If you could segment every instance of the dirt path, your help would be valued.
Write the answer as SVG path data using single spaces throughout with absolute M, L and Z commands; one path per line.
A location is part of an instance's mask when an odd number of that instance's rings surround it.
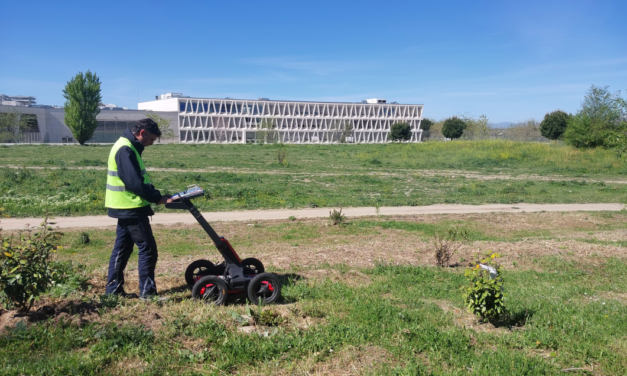
M 412 215 L 435 214 L 457 214 L 503 212 L 528 212 L 595 211 L 619 211 L 623 209 L 623 204 L 609 204 L 517 204 L 513 205 L 499 204 L 475 205 L 445 205 L 386 207 L 379 207 L 379 215 Z M 283 219 L 287 219 L 292 216 L 296 218 L 324 218 L 329 216 L 329 212 L 333 208 L 318 208 L 312 209 L 252 210 L 248 211 L 208 212 L 202 214 L 209 222 L 224 221 L 245 221 Z M 117 223 L 115 219 L 104 216 L 83 216 L 79 217 L 58 217 L 51 220 L 55 226 L 62 228 L 81 228 L 113 226 Z M 189 212 L 177 212 L 175 213 L 158 213 L 152 219 L 152 224 L 193 224 L 197 222 Z M 44 220 L 41 218 L 7 218 L 0 221 L 0 226 L 5 230 L 19 230 L 29 226 L 37 226 Z M 348 217 L 371 216 L 377 215 L 376 209 L 372 207 L 343 208 L 341 212 Z
M 504 174 L 484 174 L 479 171 L 457 170 L 428 170 L 406 169 L 395 169 L 396 172 L 363 171 L 363 175 L 376 176 L 397 176 L 404 177 L 410 174 L 416 174 L 424 176 L 465 177 L 465 178 L 483 180 L 525 180 L 548 181 L 561 181 L 584 180 L 590 182 L 603 182 L 607 184 L 627 184 L 627 180 L 619 180 L 597 179 L 570 177 L 559 175 L 546 176 L 533 174 L 522 174 L 516 175 Z M 167 172 L 184 172 L 207 173 L 224 172 L 250 174 L 306 176 L 310 177 L 323 176 L 341 176 L 358 173 L 353 169 L 349 172 L 327 173 L 323 172 L 319 173 L 282 171 L 276 170 L 265 170 L 225 167 L 192 168 L 188 169 L 170 168 L 156 168 L 147 168 L 148 171 Z M 45 169 L 56 170 L 60 169 L 77 170 L 99 170 L 104 171 L 107 167 L 81 166 L 70 166 L 66 167 L 46 166 L 28 166 L 4 165 L 0 168 L 44 170 Z

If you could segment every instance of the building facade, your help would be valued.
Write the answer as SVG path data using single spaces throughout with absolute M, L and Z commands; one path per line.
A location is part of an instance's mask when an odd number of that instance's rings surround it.
M 12 139 L 9 143 L 36 143 L 71 144 L 76 142 L 71 131 L 64 122 L 65 113 L 63 108 L 48 106 L 26 106 L 0 105 L 0 113 L 10 113 L 15 112 L 32 118 L 31 125 L 27 131 L 22 133 L 18 139 Z M 98 125 L 92 138 L 86 143 L 114 143 L 126 129 L 132 129 L 137 121 L 147 117 L 148 111 L 131 110 L 112 107 L 103 107 L 97 117 Z M 171 121 L 171 127 L 177 134 L 178 112 L 153 112 L 163 118 Z M 178 142 L 178 138 L 171 140 L 160 140 L 161 143 Z
M 391 125 L 400 122 L 409 123 L 411 130 L 411 142 L 420 142 L 422 134 L 420 127 L 422 117 L 423 105 L 388 103 L 383 99 L 374 98 L 357 103 L 278 101 L 274 101 L 264 98 L 256 100 L 190 98 L 174 93 L 157 96 L 156 100 L 137 104 L 140 110 L 178 112 L 178 126 L 181 143 L 243 143 L 270 137 L 277 141 L 287 143 L 334 143 L 338 142 L 359 143 L 387 143 Z

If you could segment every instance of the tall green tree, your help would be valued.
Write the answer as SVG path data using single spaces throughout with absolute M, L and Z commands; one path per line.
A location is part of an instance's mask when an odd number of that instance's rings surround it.
M 72 132 L 76 140 L 82 145 L 93 136 L 97 125 L 96 115 L 100 112 L 99 105 L 102 99 L 101 94 L 101 84 L 97 75 L 88 71 L 84 74 L 80 72 L 66 84 L 63 94 L 66 100 L 64 109 L 65 113 L 65 123 Z
M 452 117 L 445 120 L 442 129 L 442 134 L 447 138 L 451 139 L 455 139 L 459 138 L 463 135 L 465 128 L 466 130 L 467 125 L 465 121 L 457 117 Z
M 389 137 L 391 141 L 409 141 L 411 138 L 411 129 L 409 123 L 396 123 L 392 124 L 390 131 Z
M 602 87 L 598 87 L 593 84 L 585 97 L 580 109 L 574 116 L 569 119 L 567 128 L 564 134 L 564 140 L 569 144 L 578 148 L 584 148 L 605 147 L 607 148 L 619 146 L 625 143 L 625 132 L 627 128 L 627 101 L 620 96 L 620 91 L 612 93 L 608 90 L 608 86 Z

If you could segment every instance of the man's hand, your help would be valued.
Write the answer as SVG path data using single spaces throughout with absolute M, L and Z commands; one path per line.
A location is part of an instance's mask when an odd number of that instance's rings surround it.
M 173 201 L 169 195 L 164 195 L 158 203 L 158 205 L 169 203 L 171 203 Z

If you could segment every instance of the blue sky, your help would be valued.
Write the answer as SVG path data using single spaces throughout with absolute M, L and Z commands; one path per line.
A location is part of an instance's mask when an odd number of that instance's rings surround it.
M 609 86 L 611 91 L 627 91 L 627 0 L 562 1 L 358 1 L 227 1 L 183 1 L 5 1 L 0 8 L 0 93 L 37 96 L 39 103 L 63 105 L 62 89 L 67 81 L 79 71 L 93 70 L 101 77 L 103 101 L 131 108 L 164 92 L 178 92 L 199 97 L 267 98 L 297 100 L 354 101 L 375 97 L 403 103 L 425 104 L 424 116 L 439 119 L 454 115 L 487 116 L 491 122 L 537 120 L 556 108 L 575 113 L 590 85 Z

